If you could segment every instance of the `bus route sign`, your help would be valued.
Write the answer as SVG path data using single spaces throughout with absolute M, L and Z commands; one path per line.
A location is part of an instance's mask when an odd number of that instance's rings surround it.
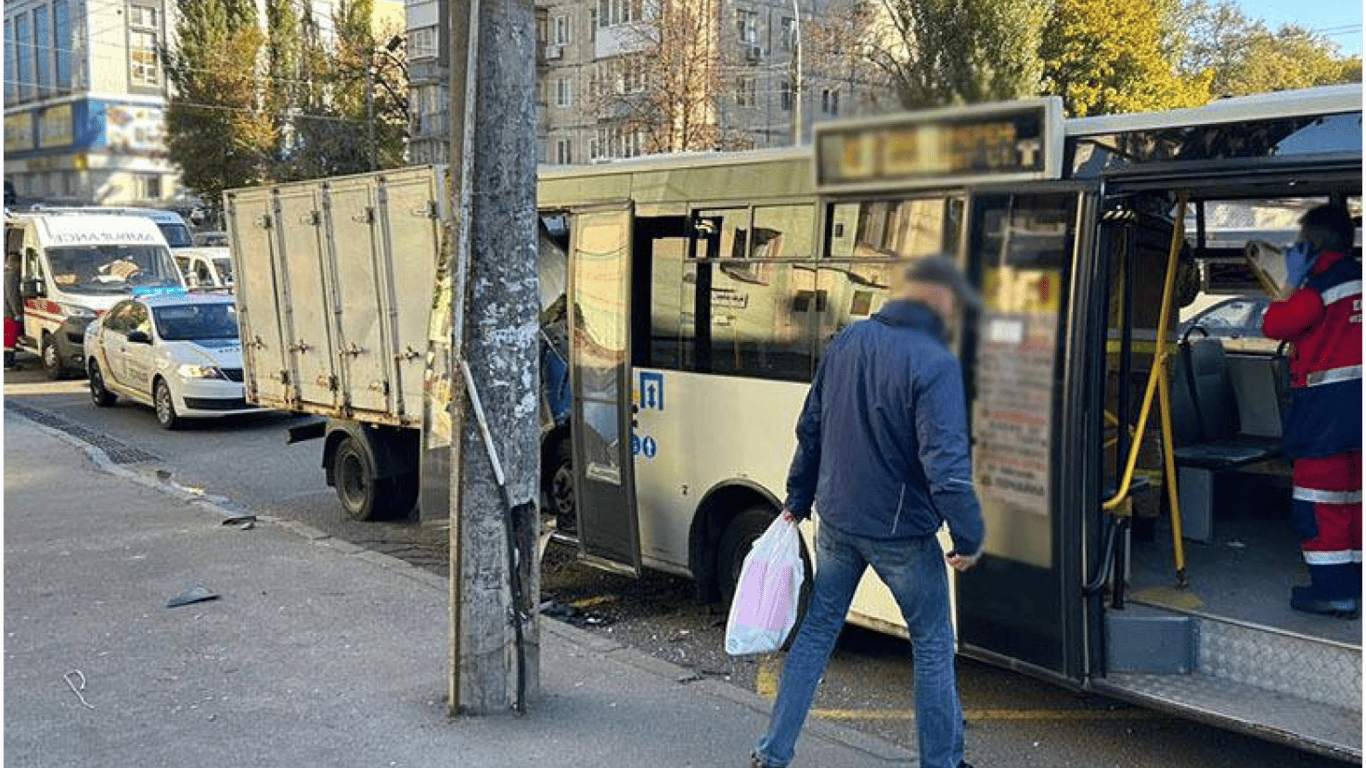
M 906 188 L 951 186 L 970 182 L 1055 179 L 1061 176 L 1064 131 L 1061 99 L 1055 96 L 1007 103 L 912 112 L 865 120 L 821 124 L 816 127 L 816 185 L 822 193 L 866 191 L 891 187 Z

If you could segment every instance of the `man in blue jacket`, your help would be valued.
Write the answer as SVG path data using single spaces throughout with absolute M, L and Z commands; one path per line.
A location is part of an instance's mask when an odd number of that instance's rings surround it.
M 963 720 L 957 689 L 947 573 L 936 532 L 947 521 L 955 549 L 946 556 L 949 566 L 964 572 L 977 563 L 984 537 L 984 524 L 971 481 L 970 453 L 961 367 L 945 344 L 945 318 L 955 317 L 958 306 L 977 307 L 978 297 L 949 258 L 931 256 L 912 263 L 892 297 L 873 318 L 852 325 L 828 344 L 797 424 L 798 446 L 790 470 L 784 515 L 803 520 L 811 514 L 813 502 L 820 511 L 815 572 L 807 613 L 789 652 L 767 733 L 752 755 L 753 768 L 783 768 L 792 760 L 796 742 L 861 577 L 870 565 L 895 596 L 913 643 L 916 717 L 921 768 L 965 768 Z

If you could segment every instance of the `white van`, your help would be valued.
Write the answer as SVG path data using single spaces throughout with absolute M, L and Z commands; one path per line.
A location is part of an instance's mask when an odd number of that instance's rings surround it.
M 194 246 L 192 235 L 183 217 L 175 211 L 162 209 L 127 207 L 91 206 L 48 206 L 40 204 L 34 206 L 32 212 L 42 214 L 59 214 L 106 215 L 135 216 L 151 219 L 161 231 L 167 245 L 174 250 Z
M 230 249 L 224 246 L 194 246 L 196 247 L 173 249 L 173 255 L 188 285 L 194 290 L 224 290 L 231 291 L 233 284 L 232 263 Z
M 83 337 L 87 323 L 138 289 L 155 290 L 171 287 L 183 290 L 184 282 L 159 227 L 148 218 L 137 216 L 46 213 L 12 215 L 5 220 L 6 279 L 18 282 L 17 291 L 7 289 L 7 297 L 17 292 L 22 299 L 22 328 L 19 347 L 40 355 L 49 377 L 58 378 L 84 371 Z

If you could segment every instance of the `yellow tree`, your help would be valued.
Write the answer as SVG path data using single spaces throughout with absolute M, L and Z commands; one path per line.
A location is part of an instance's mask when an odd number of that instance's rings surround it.
M 1039 53 L 1043 61 L 1045 93 L 1062 95 L 1069 115 L 1076 116 L 1169 109 L 1201 105 L 1209 99 L 1209 72 L 1185 78 L 1177 70 L 1176 52 L 1170 42 L 1171 4 L 1155 0 L 1129 0 L 1120 4 L 1107 0 L 1056 0 L 1043 34 Z

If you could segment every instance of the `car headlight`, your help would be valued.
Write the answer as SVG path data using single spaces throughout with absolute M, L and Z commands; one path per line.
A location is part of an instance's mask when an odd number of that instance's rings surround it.
M 78 305 L 65 303 L 59 303 L 59 308 L 65 317 L 84 319 L 93 319 L 97 316 L 94 311 L 86 307 Z
M 201 379 L 219 378 L 224 379 L 226 378 L 218 367 L 206 365 L 182 364 L 177 367 L 177 372 L 182 378 Z

